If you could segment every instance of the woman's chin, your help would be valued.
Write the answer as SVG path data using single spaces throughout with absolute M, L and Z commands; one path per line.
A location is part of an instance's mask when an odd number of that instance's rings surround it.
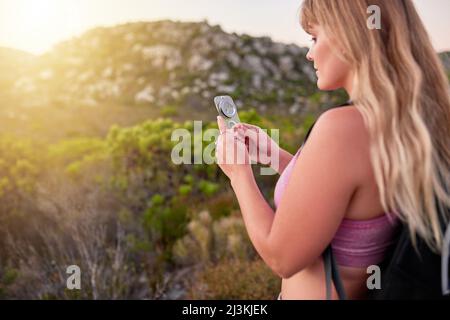
M 317 86 L 319 90 L 324 91 L 331 91 L 336 90 L 340 87 L 332 83 L 327 83 L 322 80 L 319 78 L 317 82 Z
M 326 86 L 324 86 L 324 85 L 320 79 L 318 79 L 317 84 L 318 89 L 321 90 L 326 90 Z

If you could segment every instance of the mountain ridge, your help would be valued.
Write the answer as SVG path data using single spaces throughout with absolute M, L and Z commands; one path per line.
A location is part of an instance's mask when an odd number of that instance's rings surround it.
M 317 92 L 315 85 L 315 70 L 305 57 L 307 50 L 294 44 L 285 44 L 273 41 L 268 37 L 253 37 L 246 34 L 226 33 L 218 25 L 212 26 L 205 22 L 175 22 L 168 20 L 125 23 L 112 27 L 96 27 L 80 35 L 56 44 L 50 51 L 36 57 L 36 64 L 21 73 L 13 85 L 14 93 L 20 96 L 19 103 L 29 104 L 32 96 L 33 106 L 49 104 L 78 104 L 90 106 L 112 102 L 127 105 L 140 104 L 159 107 L 170 105 L 179 105 L 202 108 L 210 104 L 214 95 L 227 94 L 234 96 L 239 107 L 252 106 L 263 112 L 270 106 L 276 105 L 294 114 L 310 102 L 309 97 Z M 325 102 L 335 95 L 324 93 L 318 95 L 317 102 Z
M 234 97 L 238 107 L 253 107 L 263 113 L 269 110 L 288 115 L 306 112 L 341 102 L 347 97 L 343 92 L 319 92 L 316 86 L 316 77 L 312 63 L 306 60 L 307 48 L 273 41 L 268 37 L 253 37 L 247 34 L 227 33 L 218 25 L 210 25 L 206 22 L 183 22 L 167 20 L 148 22 L 129 22 L 110 27 L 100 26 L 58 43 L 42 55 L 36 56 L 14 49 L 0 48 L 0 56 L 13 56 L 0 67 L 7 76 L 0 77 L 0 83 L 14 104 L 33 107 L 53 105 L 58 106 L 82 106 L 93 107 L 106 104 L 116 104 L 130 106 L 139 105 L 157 108 L 168 106 L 179 106 L 200 112 L 214 112 L 211 103 L 215 95 L 227 94 Z M 448 74 L 450 69 L 450 52 L 443 52 L 440 56 Z

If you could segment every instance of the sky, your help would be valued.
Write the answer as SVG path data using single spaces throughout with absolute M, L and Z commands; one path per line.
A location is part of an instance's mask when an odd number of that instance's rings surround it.
M 253 36 L 270 36 L 273 40 L 288 43 L 295 43 L 301 46 L 308 46 L 310 37 L 302 31 L 299 22 L 299 11 L 302 0 L 0 0 L 0 46 L 16 48 L 36 54 L 44 53 L 58 42 L 81 34 L 91 28 L 99 26 L 110 26 L 128 22 L 167 19 L 179 21 L 207 21 L 213 25 L 220 25 L 226 32 L 246 33 Z M 413 0 L 428 30 L 437 51 L 450 50 L 450 0 Z

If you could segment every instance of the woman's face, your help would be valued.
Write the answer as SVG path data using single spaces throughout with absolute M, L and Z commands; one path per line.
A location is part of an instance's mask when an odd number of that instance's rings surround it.
M 351 75 L 350 66 L 335 54 L 332 49 L 337 49 L 326 35 L 322 27 L 315 25 L 311 31 L 312 41 L 312 45 L 306 56 L 308 60 L 314 62 L 314 67 L 317 71 L 318 80 L 317 85 L 320 90 L 335 90 L 341 88 L 345 88 L 350 94 L 351 86 Z

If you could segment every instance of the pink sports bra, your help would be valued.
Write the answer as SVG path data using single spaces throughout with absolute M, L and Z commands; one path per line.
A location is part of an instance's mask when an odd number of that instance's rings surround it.
M 381 263 L 386 252 L 394 243 L 397 229 L 399 222 L 395 216 L 385 212 L 385 214 L 375 218 L 367 220 L 361 220 L 343 219 L 333 239 L 331 244 L 337 264 L 344 266 L 365 268 L 371 265 Z M 300 148 L 280 176 L 276 185 L 274 193 L 274 202 L 277 209 L 282 195 L 287 185 L 296 161 L 300 153 Z

